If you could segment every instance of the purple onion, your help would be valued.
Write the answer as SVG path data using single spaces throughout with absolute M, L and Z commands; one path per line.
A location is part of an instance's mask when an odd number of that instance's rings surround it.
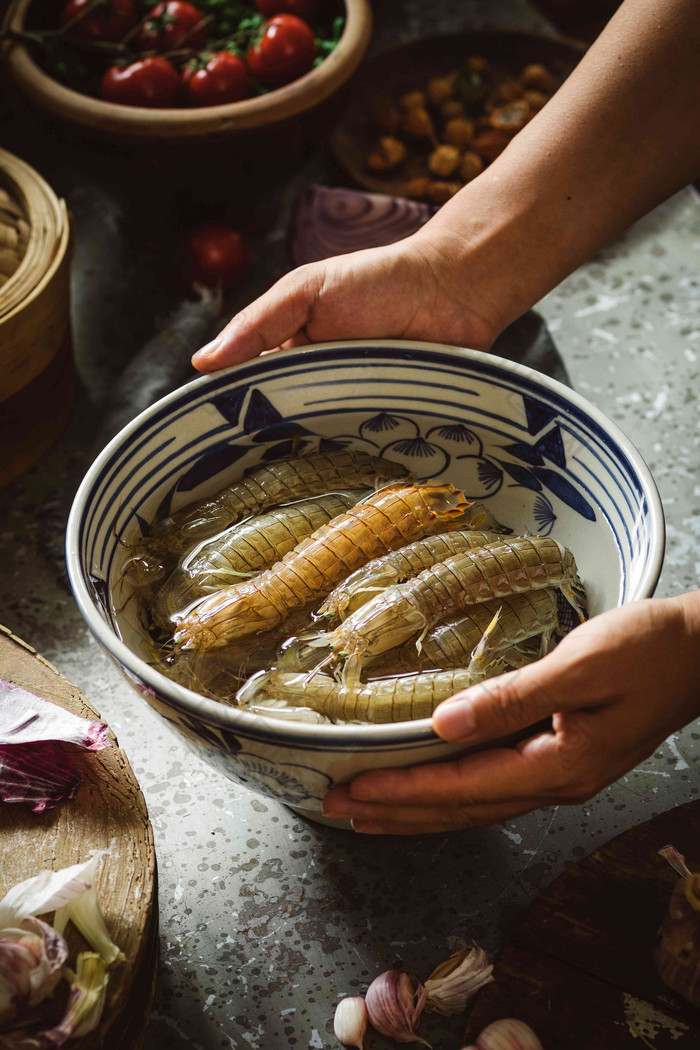
M 312 184 L 302 194 L 296 204 L 289 231 L 289 249 L 296 266 L 359 250 L 391 244 L 416 232 L 437 211 L 431 205 L 402 198 Z

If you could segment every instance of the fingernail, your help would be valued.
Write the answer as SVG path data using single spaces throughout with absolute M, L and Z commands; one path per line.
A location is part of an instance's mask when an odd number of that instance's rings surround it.
M 447 740 L 465 740 L 476 733 L 476 725 L 473 717 L 472 706 L 470 702 L 453 698 L 452 702 L 443 702 L 437 710 L 433 718 L 433 724 L 440 737 Z
M 386 833 L 386 829 L 379 823 L 356 820 L 351 820 L 351 826 L 353 830 L 361 834 L 372 834 L 377 835 Z
M 192 362 L 195 363 L 202 361 L 209 358 L 218 350 L 221 345 L 222 341 L 221 337 L 219 336 L 204 346 L 193 355 Z

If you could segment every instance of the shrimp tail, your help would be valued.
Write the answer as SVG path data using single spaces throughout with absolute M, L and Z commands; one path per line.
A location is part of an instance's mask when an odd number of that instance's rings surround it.
M 481 530 L 493 532 L 499 535 L 507 535 L 511 534 L 513 530 L 502 524 L 483 504 L 477 502 L 473 504 L 470 519 L 470 528 L 477 530 Z
M 494 650 L 493 646 L 489 644 L 490 638 L 494 631 L 501 616 L 502 610 L 501 606 L 497 611 L 484 631 L 480 640 L 471 653 L 471 660 L 468 669 L 469 672 L 475 675 L 481 674 L 491 661 Z
M 588 617 L 587 599 L 585 589 L 579 577 L 575 574 L 572 578 L 566 580 L 562 583 L 560 588 L 563 595 L 576 612 L 581 623 L 586 621 Z
M 341 682 L 344 689 L 351 694 L 354 694 L 360 684 L 360 675 L 363 661 L 361 656 L 356 654 L 347 658 L 341 673 Z
M 553 626 L 542 632 L 540 639 L 538 658 L 545 656 L 550 650 L 552 641 L 555 631 L 555 627 Z

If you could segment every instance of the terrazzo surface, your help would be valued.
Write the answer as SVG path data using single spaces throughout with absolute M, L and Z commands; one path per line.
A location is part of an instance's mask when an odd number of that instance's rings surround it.
M 397 841 L 362 837 L 303 822 L 287 809 L 228 781 L 197 760 L 131 691 L 92 638 L 46 556 L 46 533 L 54 521 L 45 504 L 70 456 L 64 442 L 39 469 L 0 495 L 0 619 L 33 645 L 83 690 L 116 732 L 145 793 L 154 830 L 160 877 L 160 962 L 154 1007 L 144 1050 L 333 1048 L 332 1013 L 340 996 L 362 993 L 377 972 L 396 965 L 425 977 L 449 952 L 475 939 L 493 953 L 523 907 L 560 872 L 618 832 L 697 796 L 698 731 L 692 726 L 672 737 L 654 756 L 585 806 L 543 810 L 492 829 Z M 656 210 L 560 286 L 540 304 L 577 390 L 611 416 L 641 450 L 657 480 L 667 517 L 668 550 L 658 595 L 669 595 L 700 586 L 700 379 L 700 203 L 692 190 L 685 190 Z M 423 1032 L 437 1048 L 458 1048 L 463 1023 L 431 1019 Z M 470 5 L 444 2 L 430 29 L 449 29 Z M 425 6 L 406 2 L 406 36 L 418 35 L 426 21 Z M 520 3 L 504 7 L 509 23 L 537 27 L 542 22 Z M 378 1048 L 392 1045 L 376 1036 L 367 1045 Z

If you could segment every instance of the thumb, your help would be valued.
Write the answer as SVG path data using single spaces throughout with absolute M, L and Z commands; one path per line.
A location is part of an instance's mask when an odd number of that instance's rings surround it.
M 432 725 L 437 735 L 446 740 L 473 742 L 498 738 L 529 727 L 572 704 L 571 689 L 566 686 L 566 676 L 559 660 L 552 659 L 552 654 L 534 663 L 483 682 L 459 693 L 439 705 L 433 714 Z
M 212 372 L 225 366 L 247 360 L 277 347 L 303 329 L 308 320 L 322 284 L 322 271 L 314 264 L 301 267 L 284 276 L 266 292 L 234 317 L 218 336 L 193 356 L 192 365 L 201 372 Z

